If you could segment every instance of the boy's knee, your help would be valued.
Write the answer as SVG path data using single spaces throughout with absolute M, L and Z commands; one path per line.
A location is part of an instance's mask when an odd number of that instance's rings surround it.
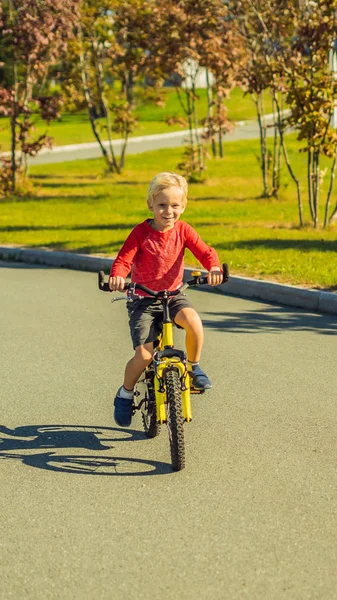
M 189 308 L 184 308 L 179 311 L 174 319 L 175 323 L 184 328 L 185 329 L 190 329 L 195 330 L 202 329 L 202 323 L 199 315 L 193 308 L 187 307 Z
M 148 364 L 150 363 L 153 357 L 153 344 L 149 345 L 141 345 L 135 348 L 135 356 L 139 359 Z

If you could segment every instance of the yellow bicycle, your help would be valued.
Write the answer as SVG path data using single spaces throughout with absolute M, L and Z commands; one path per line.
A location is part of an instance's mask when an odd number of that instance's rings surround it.
M 157 292 L 150 289 L 143 285 L 132 282 L 125 285 L 128 300 L 132 301 L 140 298 L 136 293 L 137 289 L 160 301 L 163 309 L 162 330 L 154 344 L 155 349 L 152 362 L 143 372 L 136 385 L 133 412 L 140 409 L 145 435 L 150 439 L 160 434 L 162 424 L 167 424 L 169 435 L 172 470 L 179 471 L 185 467 L 184 422 L 189 423 L 192 419 L 191 394 L 199 394 L 205 391 L 195 389 L 191 383 L 187 367 L 187 353 L 174 347 L 173 330 L 173 324 L 169 312 L 169 299 L 188 288 L 186 287 L 207 284 L 207 277 L 203 276 L 200 271 L 194 271 L 190 280 L 177 290 L 171 291 L 165 290 Z M 99 271 L 98 280 L 99 289 L 103 291 L 110 291 L 109 286 L 104 280 L 104 271 Z M 229 281 L 228 265 L 223 264 L 223 282 Z

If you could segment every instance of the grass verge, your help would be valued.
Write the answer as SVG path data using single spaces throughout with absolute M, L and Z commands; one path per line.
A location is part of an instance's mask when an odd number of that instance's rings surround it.
M 189 190 L 189 201 L 183 218 L 196 228 L 205 241 L 216 248 L 222 261 L 229 262 L 231 273 L 317 288 L 337 290 L 337 223 L 327 229 L 298 228 L 296 196 L 292 183 L 284 174 L 280 199 L 260 199 L 261 183 L 258 162 L 258 140 L 247 142 L 226 143 L 225 147 L 226 155 L 224 160 L 212 160 L 208 161 L 207 180 L 204 184 L 191 184 Z M 181 154 L 181 149 L 168 149 L 128 157 L 128 167 L 121 176 L 113 175 L 103 176 L 103 161 L 99 159 L 35 167 L 30 170 L 36 187 L 33 197 L 24 199 L 7 199 L 1 201 L 0 232 L 0 243 L 82 252 L 115 255 L 133 226 L 149 216 L 145 201 L 148 183 L 155 174 L 162 170 L 175 170 Z M 295 170 L 305 182 L 303 155 L 298 154 L 296 141 L 289 136 L 288 149 Z M 186 264 L 196 265 L 194 257 L 187 252 Z

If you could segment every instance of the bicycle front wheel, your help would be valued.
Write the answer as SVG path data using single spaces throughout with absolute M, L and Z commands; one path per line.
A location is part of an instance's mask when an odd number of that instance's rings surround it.
M 167 408 L 167 425 L 169 433 L 170 444 L 171 460 L 173 470 L 178 471 L 183 469 L 185 465 L 184 423 L 184 419 L 182 413 L 182 401 L 179 374 L 174 370 L 166 371 L 166 386 Z

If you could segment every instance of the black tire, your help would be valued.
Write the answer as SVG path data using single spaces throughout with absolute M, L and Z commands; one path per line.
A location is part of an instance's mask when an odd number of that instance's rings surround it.
M 143 426 L 145 433 L 146 437 L 153 438 L 159 435 L 161 431 L 161 425 L 157 421 L 157 414 L 156 407 L 155 394 L 153 386 L 153 380 L 147 386 L 147 398 L 142 408 L 142 418 Z
M 169 432 L 171 459 L 172 467 L 174 471 L 179 471 L 183 469 L 185 465 L 184 423 L 182 411 L 182 401 L 179 374 L 174 370 L 167 371 L 165 376 L 166 382 L 167 412 L 167 424 Z

